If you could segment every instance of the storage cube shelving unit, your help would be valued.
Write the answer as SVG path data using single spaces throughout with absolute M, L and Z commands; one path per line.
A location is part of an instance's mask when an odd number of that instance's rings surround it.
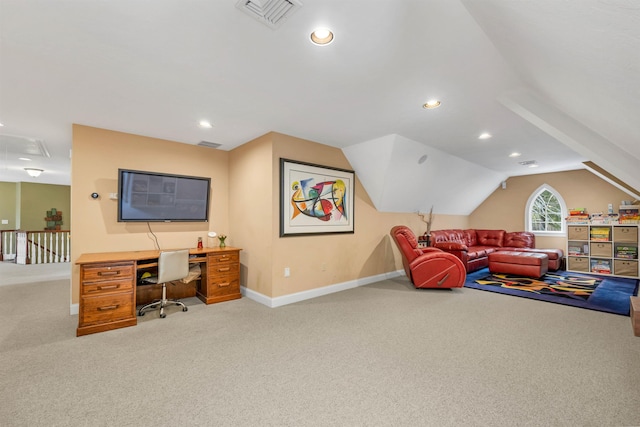
M 567 242 L 567 271 L 611 275 L 623 277 L 638 278 L 639 274 L 638 267 L 638 224 L 612 224 L 608 225 L 578 224 L 567 224 L 568 235 Z

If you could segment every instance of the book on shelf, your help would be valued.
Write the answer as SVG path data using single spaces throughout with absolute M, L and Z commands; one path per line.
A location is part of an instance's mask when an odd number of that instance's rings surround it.
M 590 230 L 590 240 L 595 241 L 608 241 L 610 240 L 611 232 L 611 228 L 609 227 L 592 227 Z
M 589 223 L 589 215 L 585 214 L 583 215 L 571 215 L 565 218 L 566 222 L 572 224 L 576 225 L 587 224 Z
M 623 224 L 628 223 L 640 223 L 640 205 L 621 205 L 619 208 L 619 222 Z
M 614 255 L 616 258 L 633 259 L 638 259 L 638 250 L 637 246 L 630 246 L 616 245 L 614 249 Z
M 595 213 L 590 214 L 590 222 L 593 226 L 593 224 L 617 224 L 619 220 L 619 215 L 613 213 L 609 214 L 605 214 L 601 212 Z
M 590 268 L 591 272 L 597 273 L 610 274 L 611 272 L 611 261 L 607 259 L 591 259 L 591 263 Z
M 621 254 L 617 253 L 615 256 L 615 258 L 628 259 L 638 259 L 637 254 Z
M 579 215 L 586 215 L 587 213 L 586 208 L 570 208 L 569 210 L 569 214 L 570 216 Z

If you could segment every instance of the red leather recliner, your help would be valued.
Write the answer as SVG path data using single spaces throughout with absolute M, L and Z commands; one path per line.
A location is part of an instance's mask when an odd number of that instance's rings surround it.
M 446 288 L 463 287 L 466 279 L 466 269 L 461 260 L 454 255 L 435 248 L 426 248 L 418 247 L 418 243 L 414 233 L 408 227 L 400 225 L 392 228 L 390 234 L 397 245 L 403 258 L 403 266 L 408 277 L 416 288 Z

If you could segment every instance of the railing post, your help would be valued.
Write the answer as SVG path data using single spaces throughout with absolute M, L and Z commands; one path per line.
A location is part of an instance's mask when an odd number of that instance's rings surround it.
M 23 231 L 16 231 L 16 264 L 27 264 L 27 233 Z

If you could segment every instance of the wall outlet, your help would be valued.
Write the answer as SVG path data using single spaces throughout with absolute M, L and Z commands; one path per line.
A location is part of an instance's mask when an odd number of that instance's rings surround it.
M 2 221 L 1 219 L 1 224 L 5 225 L 9 223 L 9 220 L 3 219 Z
M 321 266 L 321 271 L 326 271 L 327 267 L 327 264 L 326 263 L 322 263 Z
M 289 267 L 285 267 L 284 272 L 284 277 L 290 277 L 290 269 Z

